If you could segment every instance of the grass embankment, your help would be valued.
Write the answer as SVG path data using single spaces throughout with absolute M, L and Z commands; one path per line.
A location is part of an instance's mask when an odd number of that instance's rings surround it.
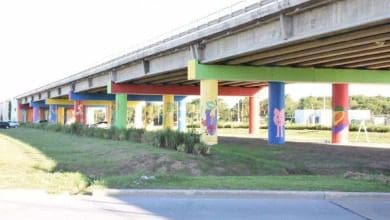
M 286 129 L 286 141 L 301 141 L 322 142 L 320 143 L 330 142 L 331 136 L 331 130 L 290 130 Z M 383 133 L 375 132 L 368 132 L 369 143 L 382 144 L 386 144 L 386 143 L 390 145 L 390 132 Z M 248 137 L 254 136 L 248 134 L 248 129 L 242 128 L 237 128 L 231 129 L 227 128 L 223 128 L 218 130 L 219 135 L 227 136 Z M 354 131 L 355 132 L 350 132 L 349 138 L 349 142 L 353 144 L 354 143 L 365 143 L 366 141 L 365 133 L 363 132 L 359 133 Z M 267 130 L 262 129 L 256 137 L 267 138 Z
M 72 135 L 25 128 L 0 131 L 0 188 L 43 188 L 53 192 L 68 191 L 76 193 L 97 187 L 122 188 L 182 188 L 243 189 L 325 190 L 346 191 L 383 191 L 390 192 L 389 176 L 390 172 L 390 149 L 373 149 L 333 146 L 322 146 L 306 144 L 296 144 L 279 147 L 264 146 L 256 140 L 226 138 L 222 139 L 220 144 L 212 148 L 210 156 L 202 157 L 125 141 L 118 141 L 72 136 Z M 344 178 L 344 174 L 349 171 L 364 173 L 364 175 L 351 175 L 351 178 Z

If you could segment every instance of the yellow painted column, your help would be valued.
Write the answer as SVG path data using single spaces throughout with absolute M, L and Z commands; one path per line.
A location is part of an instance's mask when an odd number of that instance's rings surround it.
M 174 125 L 174 95 L 164 95 L 163 98 L 163 128 L 166 129 L 172 129 Z
M 58 107 L 57 112 L 57 116 L 58 124 L 63 125 L 64 125 L 64 124 L 65 118 L 64 120 L 65 114 L 65 108 L 63 107 Z
M 200 80 L 200 107 L 201 129 L 201 140 L 204 144 L 209 145 L 214 145 L 218 143 L 217 129 L 218 119 L 217 101 L 218 99 L 218 80 Z

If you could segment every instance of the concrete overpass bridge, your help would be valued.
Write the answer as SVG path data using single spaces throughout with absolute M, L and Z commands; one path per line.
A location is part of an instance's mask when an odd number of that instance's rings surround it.
M 390 0 L 265 0 L 255 1 L 238 10 L 233 10 L 214 19 L 210 19 L 201 24 L 188 27 L 161 41 L 157 41 L 122 56 L 50 84 L 17 96 L 20 114 L 36 122 L 43 116 L 39 113 L 41 108 L 50 107 L 50 119 L 53 123 L 63 116 L 63 106 L 73 106 L 77 122 L 83 122 L 83 111 L 85 105 L 103 104 L 108 106 L 115 100 L 113 106 L 115 126 L 122 128 L 126 126 L 127 101 L 148 100 L 164 100 L 164 127 L 172 127 L 173 116 L 169 109 L 173 102 L 182 100 L 183 95 L 201 95 L 201 117 L 204 121 L 202 138 L 207 143 L 212 144 L 217 143 L 216 121 L 216 102 L 218 95 L 250 96 L 250 132 L 256 132 L 258 120 L 256 93 L 267 85 L 269 90 L 269 142 L 273 144 L 284 144 L 284 83 L 304 82 L 333 83 L 333 100 L 334 120 L 332 141 L 338 144 L 347 140 L 348 130 L 348 83 L 390 83 Z M 181 107 L 180 128 L 184 129 L 185 107 Z

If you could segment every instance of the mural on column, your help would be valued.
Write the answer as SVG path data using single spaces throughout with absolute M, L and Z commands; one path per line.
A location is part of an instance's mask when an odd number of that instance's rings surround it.
M 273 118 L 276 128 L 276 138 L 282 138 L 284 137 L 284 133 L 285 117 L 285 111 L 284 109 L 278 110 L 280 109 L 275 108 L 273 112 L 274 112 L 274 114 Z
M 33 122 L 35 123 L 39 122 L 40 118 L 40 109 L 37 107 L 33 107 Z
M 341 135 L 345 129 L 348 129 L 349 124 L 348 122 L 347 111 L 349 111 L 341 106 L 335 106 L 333 110 L 333 126 L 332 130 L 333 140 L 335 140 L 342 139 Z
M 215 101 L 207 101 L 205 105 L 206 106 L 202 106 L 202 123 L 205 128 L 205 129 L 204 133 L 210 136 L 214 136 L 216 134 L 217 124 L 217 100 L 213 100 Z
M 84 123 L 84 105 L 82 104 L 80 104 L 76 106 L 76 110 L 75 115 L 76 121 L 79 121 L 80 123 Z
M 49 122 L 54 123 L 58 122 L 57 121 L 57 106 L 55 105 L 50 105 L 49 110 L 50 111 L 49 114 Z

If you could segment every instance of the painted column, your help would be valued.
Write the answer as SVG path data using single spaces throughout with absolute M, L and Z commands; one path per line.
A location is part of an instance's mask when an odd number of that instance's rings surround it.
M 74 101 L 74 110 L 75 122 L 77 123 L 84 124 L 85 122 L 85 107 L 82 103 L 81 101 Z
M 63 125 L 64 125 L 65 121 L 65 108 L 63 107 L 58 107 L 57 110 L 57 120 L 58 124 Z
M 174 125 L 174 104 L 175 106 L 174 100 L 174 96 L 172 95 L 163 95 L 163 128 L 166 129 L 172 129 Z
M 285 94 L 285 86 L 284 82 L 269 82 L 268 87 L 269 85 L 269 96 L 268 117 L 269 115 L 268 122 L 268 144 L 285 144 L 285 98 L 284 100 Z
M 127 122 L 128 124 L 127 115 L 127 94 L 116 94 L 115 97 L 115 127 L 118 128 L 127 128 Z
M 249 97 L 249 134 L 258 134 L 259 132 L 260 117 L 259 116 L 259 99 L 256 97 Z
M 33 116 L 32 120 L 34 123 L 38 123 L 40 120 L 40 108 L 37 106 L 33 106 Z
M 341 144 L 348 143 L 349 127 L 348 111 L 349 109 L 349 97 L 348 84 L 332 84 L 332 107 L 333 111 L 332 128 L 332 143 Z
M 186 103 L 185 99 L 184 99 L 178 102 L 178 131 L 182 132 L 186 132 L 187 128 L 186 127 Z
M 57 112 L 58 106 L 56 105 L 50 105 L 49 108 L 49 123 L 57 123 L 58 118 L 57 116 Z
M 113 106 L 112 102 L 108 102 L 110 103 L 106 106 L 106 120 L 109 125 L 113 124 L 112 123 Z
M 135 128 L 142 129 L 144 127 L 143 118 L 143 102 L 138 102 L 135 107 L 134 125 Z
M 40 120 L 45 120 L 48 119 L 44 116 L 46 116 L 45 113 L 45 109 L 44 108 L 40 108 L 40 113 L 39 111 L 40 117 L 39 115 Z
M 217 129 L 218 115 L 217 105 L 218 95 L 218 80 L 200 80 L 200 107 L 201 129 L 201 141 L 207 145 L 213 145 L 218 143 Z

